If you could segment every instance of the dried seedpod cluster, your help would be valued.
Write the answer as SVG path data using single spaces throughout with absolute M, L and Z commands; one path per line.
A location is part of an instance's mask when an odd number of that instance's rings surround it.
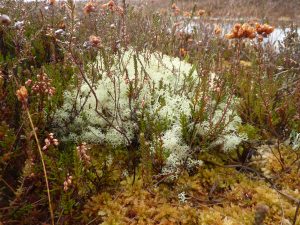
M 52 80 L 47 77 L 49 76 L 45 73 L 42 73 L 37 75 L 37 81 L 33 82 L 30 79 L 25 82 L 26 86 L 31 86 L 31 85 L 32 83 L 32 87 L 31 87 L 32 91 L 38 95 L 47 95 L 51 97 L 55 94 L 55 87 L 52 86 Z
M 225 35 L 226 38 L 229 39 L 241 39 L 246 38 L 253 39 L 257 37 L 260 41 L 262 35 L 262 37 L 266 37 L 269 35 L 274 31 L 274 27 L 271 26 L 267 24 L 263 24 L 255 23 L 254 26 L 249 23 L 245 23 L 243 24 L 237 23 L 239 24 L 235 24 L 231 32 L 230 33 Z
M 87 154 L 88 148 L 86 143 L 84 141 L 83 143 L 76 147 L 77 151 L 80 161 L 81 161 L 87 165 L 89 165 L 91 163 L 91 159 L 89 155 Z
M 215 25 L 214 31 L 215 35 L 220 35 L 222 32 L 222 30 L 220 26 L 218 24 L 216 27 Z
M 179 50 L 179 54 L 181 57 L 185 57 L 187 54 L 187 50 L 184 48 L 180 48 Z
M 96 12 L 97 10 L 97 6 L 95 2 L 89 2 L 84 6 L 83 10 L 85 14 L 89 14 L 93 12 Z
M 183 17 L 190 17 L 194 15 L 195 16 L 201 17 L 202 16 L 206 13 L 206 11 L 202 9 L 197 10 L 196 12 L 192 11 L 183 11 L 182 13 Z M 171 7 L 172 10 L 174 15 L 177 16 L 181 13 L 181 10 L 174 2 Z
M 0 13 L 0 24 L 2 24 L 6 26 L 10 25 L 11 21 L 10 17 L 7 15 L 3 14 L 1 15 Z
M 48 1 L 49 5 L 54 5 L 56 2 L 56 0 L 50 0 Z
M 119 14 L 123 14 L 124 11 L 123 8 L 117 5 L 116 4 L 113 0 L 110 0 L 109 2 L 102 5 L 101 8 L 107 10 L 109 10 L 113 12 L 118 12 Z
M 179 15 L 181 10 L 180 9 L 174 2 L 171 7 L 173 12 L 175 16 Z
M 112 12 L 115 12 L 121 15 L 125 12 L 124 11 L 123 8 L 119 6 L 112 0 L 109 1 L 109 2 L 102 4 L 100 8 L 103 10 L 107 11 L 108 10 Z M 93 12 L 97 12 L 98 8 L 98 4 L 96 2 L 92 1 L 90 1 L 84 6 L 83 10 L 85 14 L 89 14 Z
M 99 47 L 101 45 L 101 41 L 100 37 L 92 35 L 92 36 L 89 37 L 89 42 L 92 47 Z
M 59 143 L 58 139 L 54 138 L 54 133 L 49 133 L 48 137 L 46 138 L 45 138 L 44 142 L 45 144 L 42 149 L 45 150 L 47 150 L 51 145 L 56 146 L 60 145 L 59 144 Z
M 16 92 L 16 95 L 19 101 L 23 103 L 23 104 L 27 103 L 28 97 L 28 92 L 25 86 L 21 86 Z
M 196 16 L 202 16 L 207 12 L 205 10 L 201 9 L 196 12 Z
M 63 184 L 64 188 L 63 188 L 65 192 L 69 190 L 69 189 L 72 185 L 72 181 L 73 177 L 68 173 L 66 179 Z
M 264 39 L 263 38 L 268 36 L 269 35 L 274 31 L 274 27 L 271 26 L 267 24 L 262 24 L 256 23 L 255 26 L 256 26 L 257 38 L 260 42 Z

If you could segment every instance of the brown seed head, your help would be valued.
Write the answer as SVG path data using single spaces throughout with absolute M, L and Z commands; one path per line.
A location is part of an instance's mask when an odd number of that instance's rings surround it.
M 11 22 L 11 20 L 9 16 L 4 14 L 3 14 L 1 15 L 0 16 L 0 24 L 2 24 L 8 26 Z
M 229 33 L 225 35 L 225 38 L 230 39 L 231 39 L 235 38 L 235 34 L 233 33 Z
M 88 2 L 84 7 L 84 13 L 89 14 L 92 12 L 96 12 L 97 8 L 96 9 L 96 4 L 93 2 Z
M 271 26 L 267 24 L 260 24 L 256 23 L 256 32 L 261 35 L 266 36 L 270 35 L 274 30 L 274 27 Z
M 115 6 L 115 2 L 112 0 L 111 0 L 107 3 L 108 5 L 108 7 L 112 10 Z
M 16 92 L 16 95 L 19 101 L 23 102 L 21 103 L 26 103 L 28 99 L 28 92 L 25 86 L 21 86 Z
M 180 48 L 179 50 L 179 54 L 181 57 L 185 57 L 187 54 L 187 52 L 185 48 Z
M 173 11 L 174 15 L 179 15 L 180 14 L 180 10 L 178 6 L 177 8 L 177 6 L 174 2 L 171 7 Z
M 174 2 L 171 7 L 173 10 L 177 8 L 178 8 L 176 4 Z
M 92 35 L 89 37 L 89 41 L 92 47 L 99 47 L 101 43 L 101 41 L 100 37 L 99 37 Z
M 235 24 L 230 34 L 225 35 L 227 39 L 240 38 L 238 39 L 245 38 L 253 39 L 256 38 L 258 34 L 259 35 L 258 38 L 259 41 L 261 41 L 261 38 L 266 37 L 271 33 L 274 31 L 274 27 L 270 26 L 266 24 L 262 25 L 258 23 L 246 23 L 242 24 Z
M 124 11 L 124 9 L 122 7 L 118 6 L 116 8 L 115 6 L 115 11 L 121 15 L 123 15 Z
M 220 35 L 222 31 L 223 30 L 219 27 L 221 26 L 216 26 L 214 30 L 215 35 Z
M 54 5 L 56 2 L 56 0 L 49 0 L 49 5 Z
M 263 42 L 263 36 L 259 34 L 257 37 L 257 39 L 259 42 Z
M 192 12 L 184 11 L 183 14 L 184 17 L 191 17 L 192 14 L 190 13 Z
M 196 15 L 199 16 L 203 16 L 204 15 L 206 11 L 202 9 L 201 9 L 197 11 Z

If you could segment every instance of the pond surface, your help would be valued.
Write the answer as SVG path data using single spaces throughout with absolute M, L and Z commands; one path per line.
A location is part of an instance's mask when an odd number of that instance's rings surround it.
M 241 19 L 233 20 L 226 20 L 220 21 L 216 19 L 211 19 L 203 21 L 199 21 L 198 19 L 195 19 L 188 22 L 183 23 L 179 31 L 190 34 L 196 31 L 196 32 L 200 31 L 205 32 L 213 32 L 214 28 L 218 25 L 222 30 L 223 34 L 224 35 L 230 32 L 235 23 L 241 23 Z M 287 34 L 287 33 L 291 31 L 291 28 L 283 27 L 276 27 L 273 32 L 269 37 L 264 39 L 264 43 L 269 43 L 273 45 L 277 48 L 279 47 L 279 44 L 283 42 Z M 297 32 L 300 37 L 300 27 L 297 27 Z

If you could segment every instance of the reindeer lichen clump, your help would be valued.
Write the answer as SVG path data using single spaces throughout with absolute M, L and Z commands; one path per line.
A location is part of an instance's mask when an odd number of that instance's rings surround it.
M 190 167 L 202 163 L 197 160 L 192 160 L 193 151 L 188 139 L 184 137 L 192 134 L 196 137 L 214 136 L 209 142 L 209 148 L 219 145 L 223 145 L 223 150 L 228 151 L 235 148 L 239 143 L 247 137 L 238 133 L 236 128 L 241 124 L 241 120 L 236 114 L 233 107 L 237 99 L 231 95 L 220 104 L 211 99 L 205 98 L 206 109 L 209 117 L 201 121 L 194 120 L 193 115 L 199 108 L 200 101 L 195 103 L 195 95 L 200 96 L 204 95 L 199 88 L 202 78 L 198 75 L 194 66 L 177 58 L 170 57 L 157 52 L 137 53 L 131 49 L 121 53 L 121 57 L 112 59 L 113 64 L 108 68 L 106 60 L 101 54 L 97 63 L 98 71 L 93 78 L 88 79 L 89 84 L 83 82 L 79 88 L 65 92 L 65 103 L 55 116 L 57 125 L 62 125 L 63 133 L 68 134 L 64 139 L 76 142 L 101 143 L 115 147 L 124 146 L 129 146 L 137 142 L 137 138 L 141 132 L 146 133 L 154 152 L 157 147 L 159 139 L 167 157 L 164 170 L 167 174 L 176 171 L 179 165 L 186 164 Z M 211 91 L 215 91 L 213 80 L 216 75 L 212 73 L 209 84 Z M 149 125 L 154 123 L 161 128 L 154 128 Z M 160 133 L 154 137 L 151 133 Z M 185 119 L 187 124 L 182 124 Z M 161 129 L 154 132 L 153 129 Z

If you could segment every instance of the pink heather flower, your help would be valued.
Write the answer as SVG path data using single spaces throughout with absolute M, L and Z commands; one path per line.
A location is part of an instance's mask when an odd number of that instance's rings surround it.
M 57 146 L 59 145 L 59 141 L 57 139 L 53 139 L 53 143 L 56 147 Z
M 86 164 L 89 165 L 91 163 L 91 159 L 89 155 L 87 153 L 88 148 L 86 143 L 84 142 L 78 146 L 77 146 L 76 150 L 77 148 L 77 152 L 80 160 Z
M 45 150 L 47 150 L 51 145 L 56 146 L 60 145 L 59 144 L 58 138 L 57 140 L 56 138 L 55 140 L 54 135 L 53 133 L 49 133 L 47 138 L 45 138 L 44 142 L 45 144 L 42 149 Z
M 25 83 L 26 86 L 30 86 L 32 82 L 31 78 L 30 80 L 29 78 Z
M 39 95 L 41 94 L 45 94 L 51 97 L 52 96 L 55 94 L 55 89 L 51 84 L 52 80 L 48 78 L 47 74 L 46 73 L 42 73 L 37 75 L 37 81 L 34 82 L 32 86 L 32 90 Z M 31 82 L 28 83 L 31 84 Z
M 64 191 L 67 191 L 72 185 L 72 181 L 73 177 L 68 174 L 67 175 L 66 179 L 63 183 L 64 189 L 63 187 Z

